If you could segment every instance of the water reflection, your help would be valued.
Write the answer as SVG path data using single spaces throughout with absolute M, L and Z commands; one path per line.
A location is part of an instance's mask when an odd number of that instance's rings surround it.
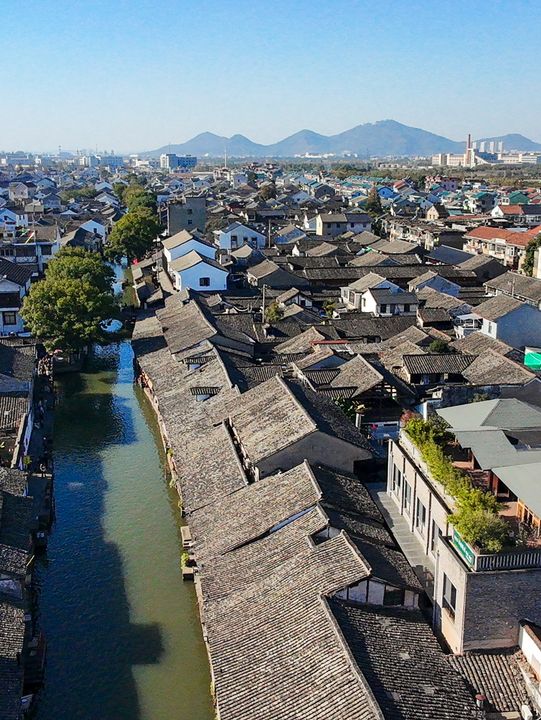
M 198 623 L 192 588 L 181 584 L 178 566 L 178 540 L 173 507 L 169 506 L 163 456 L 158 449 L 151 415 L 144 416 L 132 385 L 132 354 L 128 342 L 98 350 L 84 374 L 64 376 L 59 383 L 59 399 L 55 421 L 55 452 L 57 520 L 46 557 L 37 571 L 41 590 L 40 607 L 48 643 L 46 683 L 38 711 L 39 720 L 163 720 L 173 717 L 183 720 L 208 720 L 212 717 L 208 671 Z M 184 674 L 186 686 L 179 685 L 179 674 Z

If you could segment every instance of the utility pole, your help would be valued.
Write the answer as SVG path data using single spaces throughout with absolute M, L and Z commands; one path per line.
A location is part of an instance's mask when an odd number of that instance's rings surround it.
M 262 289 L 262 321 L 264 324 L 265 320 L 265 311 L 266 291 L 266 284 L 263 284 Z

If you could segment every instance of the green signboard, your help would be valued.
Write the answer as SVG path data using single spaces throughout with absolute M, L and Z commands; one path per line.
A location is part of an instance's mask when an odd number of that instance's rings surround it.
M 529 351 L 527 350 L 525 355 L 524 364 L 528 369 L 536 371 L 541 370 L 541 350 Z
M 460 535 L 454 528 L 453 530 L 452 543 L 455 548 L 468 565 L 473 569 L 475 566 L 475 559 L 476 555 L 470 546 Z

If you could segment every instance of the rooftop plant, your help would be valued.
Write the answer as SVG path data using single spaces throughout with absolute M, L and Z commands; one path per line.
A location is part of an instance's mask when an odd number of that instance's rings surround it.
M 493 494 L 473 486 L 468 476 L 453 465 L 451 459 L 445 454 L 444 444 L 450 437 L 442 423 L 436 420 L 425 421 L 419 416 L 413 416 L 405 423 L 405 430 L 419 450 L 433 478 L 442 485 L 446 493 L 454 498 L 456 503 L 456 511 L 450 516 L 450 521 L 466 542 L 478 546 L 488 552 L 500 552 L 504 545 L 510 542 L 507 523 L 498 515 L 502 507 Z

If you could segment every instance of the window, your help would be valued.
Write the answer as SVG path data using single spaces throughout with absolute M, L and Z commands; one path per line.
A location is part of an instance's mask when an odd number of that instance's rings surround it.
M 455 619 L 456 606 L 457 592 L 456 588 L 449 579 L 445 573 L 443 576 L 443 592 L 442 603 L 443 607 L 447 610 L 452 619 Z
M 193 209 L 189 208 L 187 210 L 187 214 L 189 215 L 193 215 Z
M 437 543 L 437 539 L 442 536 L 442 532 L 433 519 L 431 523 L 430 544 L 430 551 L 434 554 L 436 549 Z
M 382 313 L 386 313 L 387 311 L 387 304 L 381 304 L 380 308 L 380 312 Z
M 383 606 L 399 606 L 404 604 L 404 599 L 405 593 L 403 589 L 395 588 L 391 586 L 385 586 L 383 602 Z
M 3 312 L 3 324 L 6 325 L 16 325 L 17 321 L 16 312 L 12 311 L 5 311 L 7 312 Z
M 209 287 L 210 285 L 210 277 L 202 277 L 199 279 L 199 283 L 200 287 Z
M 400 492 L 402 483 L 402 474 L 399 468 L 395 465 L 393 466 L 392 485 L 392 492 L 398 497 L 400 496 Z
M 193 221 L 190 219 L 187 220 L 187 225 L 190 226 L 193 224 Z
M 231 239 L 232 243 L 237 243 L 238 239 L 238 237 L 239 236 L 231 234 Z
M 416 502 L 416 506 L 415 525 L 422 536 L 425 532 L 426 521 L 427 517 L 427 512 L 425 507 L 423 503 L 417 498 Z
M 411 487 L 409 483 L 404 479 L 404 509 L 409 515 L 411 508 L 411 502 L 412 496 Z
M 404 312 L 410 312 L 410 304 L 404 304 Z

